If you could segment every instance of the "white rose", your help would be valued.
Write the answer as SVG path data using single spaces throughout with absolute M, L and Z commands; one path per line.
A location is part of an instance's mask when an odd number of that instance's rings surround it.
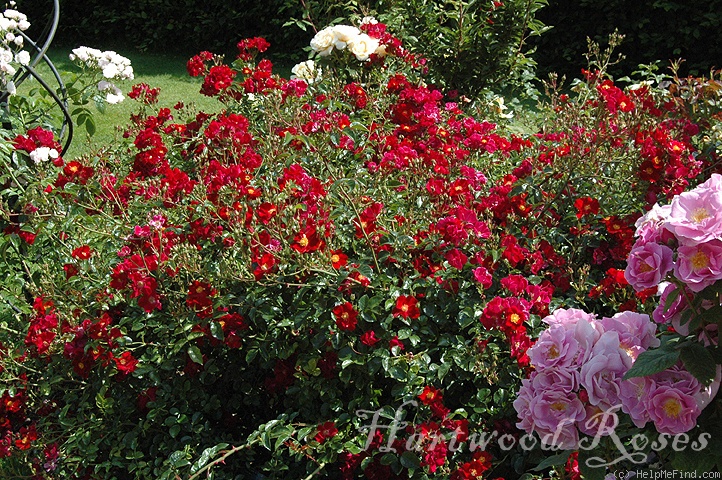
M 15 61 L 21 65 L 26 66 L 29 64 L 30 60 L 30 56 L 29 52 L 23 50 L 23 51 L 18 52 L 15 56 Z
M 57 150 L 46 147 L 38 147 L 30 153 L 29 156 L 36 164 L 43 162 L 47 162 L 51 158 L 55 159 L 59 156 Z
M 337 25 L 333 27 L 334 39 L 334 46 L 339 50 L 343 50 L 347 45 L 351 41 L 360 34 L 360 30 L 356 27 L 347 25 Z
M 104 66 L 103 67 L 102 71 L 105 78 L 112 79 L 116 77 L 119 73 L 118 66 L 113 63 L 111 63 Z
M 16 10 L 12 9 L 6 9 L 4 13 L 5 17 L 10 19 L 20 21 L 27 20 L 27 16 L 24 14 Z
M 10 96 L 14 95 L 18 92 L 17 91 L 16 87 L 13 81 L 8 81 L 5 86 L 5 90 L 7 91 Z
M 367 61 L 370 55 L 376 52 L 380 45 L 379 40 L 371 37 L 364 33 L 363 33 L 351 39 L 348 44 L 349 50 L 360 61 Z
M 123 95 L 121 90 L 115 85 L 109 82 L 105 81 L 100 81 L 98 84 L 98 89 L 102 92 L 107 91 L 106 98 L 106 102 L 109 104 L 115 104 L 119 103 L 123 101 L 125 97 Z
M 291 76 L 292 79 L 297 78 L 305 81 L 310 84 L 312 84 L 320 80 L 322 75 L 321 69 L 315 65 L 314 60 L 308 60 L 294 66 L 291 71 L 292 75 Z
M 8 75 L 13 75 L 16 73 L 16 69 L 9 63 L 4 61 L 0 61 L 0 72 L 4 73 Z
M 318 32 L 313 38 L 310 43 L 311 48 L 322 56 L 326 56 L 330 54 L 333 48 L 335 36 L 332 27 L 327 27 Z
M 120 77 L 122 79 L 126 79 L 130 80 L 134 79 L 134 72 L 132 66 L 128 65 L 121 70 Z
M 503 118 L 512 118 L 514 114 L 510 112 L 508 113 L 503 113 L 508 109 L 504 102 L 504 97 L 496 97 L 493 101 L 496 105 L 492 104 L 492 106 L 498 115 Z
M 97 65 L 103 53 L 99 50 L 92 48 L 82 46 L 72 50 L 72 51 L 69 57 L 72 62 L 77 60 L 84 63 L 88 66 L 93 66 Z
M 106 96 L 106 102 L 109 104 L 116 104 L 121 103 L 124 99 L 125 98 L 119 90 L 118 89 L 118 93 L 108 93 Z
M 0 62 L 4 63 L 8 63 L 13 61 L 13 55 L 11 50 L 7 49 L 1 49 L 0 47 Z

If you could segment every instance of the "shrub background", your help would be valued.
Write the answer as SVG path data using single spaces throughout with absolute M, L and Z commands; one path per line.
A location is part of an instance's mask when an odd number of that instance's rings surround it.
M 640 64 L 661 60 L 663 66 L 667 66 L 670 59 L 682 58 L 686 60 L 685 70 L 700 75 L 709 74 L 709 68 L 722 68 L 722 44 L 717 41 L 722 20 L 722 0 L 645 0 L 636 1 L 616 0 L 551 0 L 548 6 L 537 13 L 538 20 L 555 27 L 531 42 L 537 49 L 536 59 L 539 65 L 539 76 L 551 71 L 576 76 L 585 64 L 584 54 L 587 50 L 587 36 L 598 42 L 605 42 L 607 37 L 615 28 L 626 37 L 619 50 L 626 58 L 610 70 L 613 75 L 628 74 Z
M 242 37 L 263 36 L 270 40 L 275 56 L 298 57 L 303 55 L 297 47 L 308 43 L 309 33 L 294 25 L 282 26 L 292 18 L 296 18 L 300 23 L 309 18 L 318 26 L 326 25 L 335 18 L 373 10 L 384 14 L 393 8 L 405 8 L 406 2 L 381 1 L 305 2 L 310 11 L 304 11 L 303 2 L 284 0 L 269 0 L 265 2 L 228 2 L 221 0 L 194 1 L 146 0 L 127 2 L 116 0 L 66 0 L 61 3 L 61 21 L 56 37 L 56 43 L 74 45 L 79 41 L 105 48 L 123 48 L 191 54 L 203 49 L 223 51 L 233 47 Z M 536 19 L 554 28 L 540 36 L 529 39 L 529 46 L 538 48 L 533 58 L 537 61 L 540 79 L 551 71 L 578 77 L 581 68 L 586 66 L 587 37 L 602 43 L 616 27 L 626 38 L 619 51 L 627 57 L 624 61 L 612 69 L 612 73 L 631 72 L 638 64 L 661 60 L 664 66 L 669 59 L 683 58 L 687 60 L 685 68 L 697 74 L 705 74 L 712 67 L 722 67 L 722 45 L 717 40 L 722 19 L 722 0 L 642 0 L 633 2 L 622 0 L 550 0 L 547 6 L 536 12 Z M 50 3 L 38 0 L 20 0 L 19 7 L 35 22 L 35 39 L 43 26 L 41 19 L 50 15 Z M 471 10 L 490 2 L 466 2 Z

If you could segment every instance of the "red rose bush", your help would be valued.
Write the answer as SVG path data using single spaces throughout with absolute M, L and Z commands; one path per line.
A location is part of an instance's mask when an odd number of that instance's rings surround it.
M 58 157 L 36 169 L 19 198 L 19 214 L 3 219 L 3 244 L 14 260 L 5 292 L 17 292 L 2 326 L 2 390 L 0 441 L 1 468 L 38 478 L 313 478 L 515 478 L 539 464 L 548 452 L 529 443 L 528 431 L 547 434 L 568 417 L 560 447 L 572 450 L 585 421 L 598 410 L 633 397 L 640 380 L 622 380 L 660 341 L 643 311 L 651 308 L 653 285 L 670 270 L 669 244 L 638 251 L 636 276 L 625 274 L 638 220 L 645 208 L 678 194 L 717 163 L 697 150 L 700 127 L 658 88 L 621 89 L 601 72 L 589 73 L 577 98 L 554 97 L 550 120 L 537 131 L 515 134 L 494 111 L 474 103 L 468 111 L 424 80 L 424 59 L 410 54 L 383 24 L 367 18 L 358 27 L 337 26 L 319 31 L 311 43 L 313 63 L 298 64 L 291 80 L 274 75 L 271 61 L 259 57 L 269 46 L 263 38 L 244 39 L 231 66 L 213 52 L 201 52 L 186 64 L 202 93 L 219 99 L 217 112 L 196 112 L 182 105 L 161 106 L 162 92 L 143 84 L 127 95 L 141 104 L 117 143 L 72 161 Z M 622 411 L 673 433 L 695 427 L 701 382 L 669 364 L 653 379 L 661 397 L 645 414 L 629 403 Z M 56 148 L 51 131 L 40 129 L 10 137 L 13 159 L 32 158 L 39 148 Z M 654 416 L 677 412 L 684 412 L 676 424 Z M 570 308 L 593 312 L 558 321 Z M 569 451 L 548 466 L 567 462 Z M 679 377 L 685 388 L 669 386 Z

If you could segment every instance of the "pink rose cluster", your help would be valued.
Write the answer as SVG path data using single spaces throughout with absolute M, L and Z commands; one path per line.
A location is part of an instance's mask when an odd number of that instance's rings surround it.
M 680 334 L 687 335 L 689 331 L 686 325 L 680 325 L 681 314 L 690 307 L 689 301 L 693 296 L 722 279 L 722 175 L 712 174 L 708 180 L 691 190 L 675 196 L 669 205 L 663 206 L 656 205 L 636 222 L 636 241 L 628 257 L 625 277 L 635 290 L 640 291 L 656 287 L 661 295 L 660 304 L 652 317 L 659 323 L 671 323 Z M 705 343 L 717 342 L 717 325 L 713 324 L 706 327 L 702 334 Z M 679 289 L 685 289 L 674 294 L 676 299 L 666 306 L 668 296 Z M 712 307 L 711 301 L 699 306 L 706 308 Z
M 619 420 L 616 412 L 621 409 L 639 429 L 651 421 L 660 433 L 676 434 L 691 430 L 696 424 L 697 417 L 716 392 L 719 382 L 719 378 L 707 389 L 679 364 L 649 377 L 622 379 L 640 353 L 660 344 L 656 335 L 657 327 L 648 315 L 627 311 L 599 319 L 595 315 L 576 309 L 559 309 L 543 319 L 548 326 L 528 353 L 534 370 L 528 379 L 524 379 L 514 406 L 520 420 L 516 426 L 530 434 L 536 432 L 544 444 L 563 449 L 577 449 L 581 433 L 591 436 L 609 435 Z

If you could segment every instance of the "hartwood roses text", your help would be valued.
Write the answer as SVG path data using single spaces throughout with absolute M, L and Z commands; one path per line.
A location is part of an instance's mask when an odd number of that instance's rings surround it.
M 628 442 L 624 442 L 615 431 L 620 422 L 616 412 L 623 406 L 617 405 L 590 417 L 586 422 L 585 429 L 596 432 L 593 437 L 585 437 L 577 441 L 575 445 L 560 445 L 559 438 L 565 435 L 566 426 L 575 424 L 576 420 L 570 417 L 559 422 L 556 431 L 547 433 L 541 437 L 541 445 L 538 438 L 530 433 L 519 436 L 494 430 L 486 432 L 470 432 L 466 430 L 453 430 L 448 433 L 448 437 L 438 429 L 418 430 L 410 428 L 412 424 L 403 420 L 406 406 L 414 408 L 420 406 L 416 400 L 410 400 L 400 405 L 388 424 L 383 421 L 384 408 L 375 411 L 358 410 L 355 415 L 370 422 L 359 427 L 359 431 L 367 434 L 364 450 L 375 449 L 383 453 L 405 451 L 422 452 L 427 455 L 438 448 L 453 452 L 460 450 L 465 444 L 470 452 L 485 452 L 491 445 L 504 451 L 510 451 L 518 447 L 525 451 L 532 451 L 540 445 L 543 451 L 558 451 L 564 448 L 591 451 L 598 448 L 603 437 L 610 438 L 620 455 L 612 460 L 592 456 L 586 459 L 587 465 L 592 468 L 607 467 L 626 461 L 636 464 L 642 464 L 648 461 L 649 449 L 658 452 L 670 448 L 676 452 L 688 449 L 698 452 L 707 449 L 711 437 L 710 433 L 702 433 L 696 439 L 685 433 L 671 434 L 663 433 L 651 440 L 645 433 L 637 433 Z

